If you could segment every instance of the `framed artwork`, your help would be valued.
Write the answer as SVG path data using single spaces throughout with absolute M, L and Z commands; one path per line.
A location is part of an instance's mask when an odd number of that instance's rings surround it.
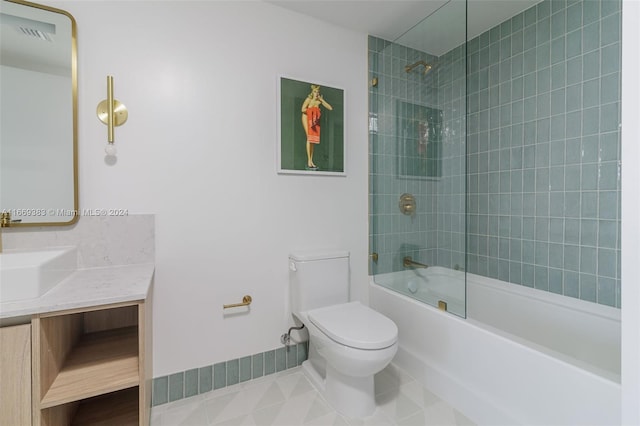
M 346 149 L 344 137 L 345 131 L 345 98 L 343 89 L 333 87 L 314 81 L 304 81 L 279 76 L 278 83 L 278 142 L 277 147 L 278 173 L 293 174 L 308 174 L 346 176 Z
M 397 106 L 397 141 L 398 175 L 401 178 L 436 179 L 442 176 L 442 111 L 434 108 L 398 101 Z

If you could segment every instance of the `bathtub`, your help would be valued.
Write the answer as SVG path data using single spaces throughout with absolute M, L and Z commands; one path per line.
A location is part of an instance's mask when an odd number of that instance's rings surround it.
M 431 391 L 481 425 L 615 425 L 621 422 L 620 347 L 620 313 L 617 309 L 469 274 L 465 291 L 463 272 L 436 267 L 423 270 L 411 270 L 380 275 L 370 279 L 371 306 L 395 321 L 399 329 L 399 350 L 393 362 L 413 376 Z M 415 299 L 420 296 L 430 304 L 445 301 L 450 312 L 444 312 Z M 451 314 L 464 314 L 464 293 L 467 297 L 467 319 Z

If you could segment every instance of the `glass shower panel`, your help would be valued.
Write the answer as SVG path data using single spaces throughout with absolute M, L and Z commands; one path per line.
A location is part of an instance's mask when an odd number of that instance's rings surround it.
M 466 0 L 451 0 L 396 40 L 389 41 L 374 37 L 369 37 L 369 149 L 370 171 L 369 208 L 371 271 L 376 283 L 411 297 L 461 316 L 465 316 L 465 198 L 466 60 Z

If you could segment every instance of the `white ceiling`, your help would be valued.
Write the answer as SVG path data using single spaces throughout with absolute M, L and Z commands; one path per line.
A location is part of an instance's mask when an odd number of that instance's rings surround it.
M 464 40 L 464 28 L 465 0 L 283 0 L 264 0 L 270 3 L 343 27 L 382 38 L 438 56 L 461 44 Z M 541 0 L 468 0 L 468 40 L 538 3 Z

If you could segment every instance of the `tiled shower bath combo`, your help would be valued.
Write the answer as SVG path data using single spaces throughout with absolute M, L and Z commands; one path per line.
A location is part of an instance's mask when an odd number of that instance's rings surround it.
M 401 258 L 408 254 L 431 265 L 459 269 L 508 282 L 620 308 L 620 76 L 621 2 L 617 0 L 585 1 L 546 0 L 438 57 L 371 36 L 369 40 L 370 75 L 378 76 L 378 84 L 370 87 L 370 247 L 381 259 L 371 267 L 374 274 L 402 270 Z M 440 175 L 414 180 L 400 173 L 403 153 L 397 150 L 402 121 L 413 118 L 396 106 L 398 100 L 437 109 L 443 115 L 439 153 Z M 411 221 L 397 214 L 397 197 L 404 192 L 414 193 L 418 207 Z M 403 72 L 403 65 L 422 59 L 434 66 L 427 74 Z

